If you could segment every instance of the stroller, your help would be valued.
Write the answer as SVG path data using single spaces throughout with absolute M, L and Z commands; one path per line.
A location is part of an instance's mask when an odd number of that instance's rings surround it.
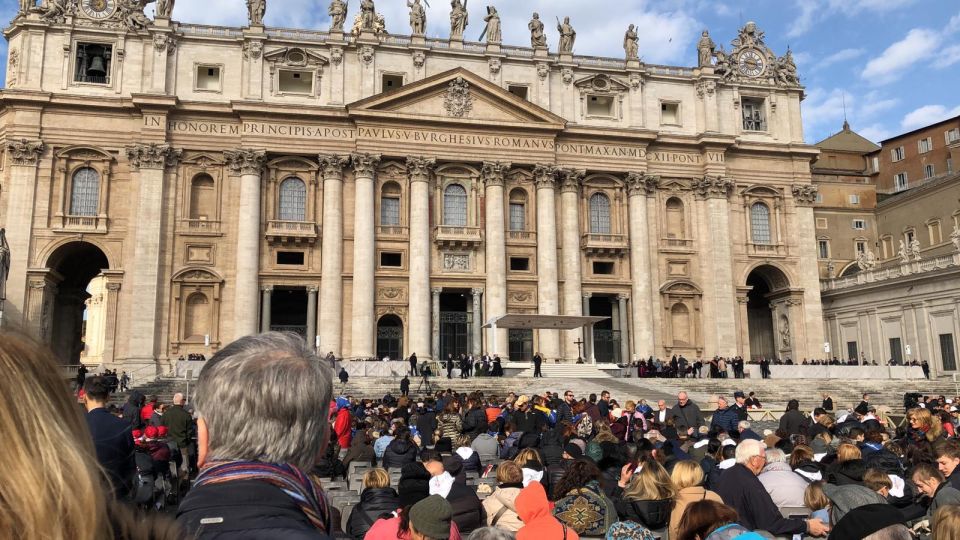
M 179 503 L 179 489 L 177 489 L 176 475 L 171 470 L 171 461 L 156 461 L 152 456 L 149 447 L 143 446 L 138 446 L 135 452 L 136 474 L 133 501 L 139 508 L 157 510 L 163 510 L 168 504 L 176 507 Z

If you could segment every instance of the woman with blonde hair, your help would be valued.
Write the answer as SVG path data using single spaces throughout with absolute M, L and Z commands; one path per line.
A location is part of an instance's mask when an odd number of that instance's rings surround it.
M 935 523 L 931 531 L 931 540 L 952 540 L 960 537 L 960 506 L 956 505 L 946 505 L 937 509 L 934 515 L 933 523 Z
M 362 539 L 380 517 L 391 514 L 403 506 L 396 491 L 392 488 L 388 471 L 382 468 L 376 468 L 366 472 L 363 477 L 363 489 L 360 500 L 352 510 L 347 523 L 346 532 L 351 538 Z
M 701 500 L 708 500 L 722 503 L 722 499 L 715 492 L 707 490 L 702 486 L 704 478 L 703 469 L 699 464 L 691 460 L 684 460 L 676 463 L 670 477 L 677 492 L 674 499 L 674 504 L 669 521 L 668 538 L 674 539 L 679 537 L 679 528 L 681 519 L 688 505 Z
M 669 474 L 659 463 L 652 459 L 641 461 L 639 471 L 634 473 L 621 494 L 619 489 L 615 491 L 612 498 L 621 521 L 632 521 L 638 523 L 651 530 L 659 530 L 665 528 L 669 522 L 673 499 L 677 492 Z
M 837 448 L 837 456 L 836 463 L 843 463 L 849 461 L 858 460 L 862 458 L 862 452 L 856 445 L 848 443 L 842 443 Z
M 939 420 L 934 418 L 929 410 L 924 408 L 914 408 L 907 411 L 907 419 L 909 423 L 909 427 L 907 431 L 907 439 L 916 444 L 924 439 L 931 443 L 935 442 L 942 437 L 943 428 Z
M 8 538 L 56 540 L 100 540 L 105 538 L 129 540 L 149 539 L 153 540 L 176 539 L 180 537 L 175 525 L 158 517 L 134 516 L 127 507 L 109 498 L 110 490 L 104 473 L 98 466 L 92 438 L 86 422 L 55 361 L 48 351 L 25 337 L 5 332 L 0 334 L 0 390 L 5 402 L 0 409 L 0 428 L 4 441 L 4 463 L 0 470 L 0 528 Z
M 498 466 L 496 476 L 498 486 L 495 491 L 482 502 L 485 511 L 488 526 L 516 533 L 524 524 L 518 515 L 516 507 L 516 499 L 523 488 L 523 473 L 519 465 L 513 462 L 505 461 Z

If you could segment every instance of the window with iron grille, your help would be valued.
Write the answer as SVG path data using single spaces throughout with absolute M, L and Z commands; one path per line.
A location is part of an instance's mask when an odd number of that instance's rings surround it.
M 300 178 L 292 177 L 283 181 L 280 186 L 279 193 L 279 219 L 285 221 L 306 221 L 306 185 Z
M 463 227 L 467 225 L 467 206 L 468 202 L 466 189 L 462 186 L 458 184 L 451 184 L 444 190 L 443 210 L 443 224 L 450 226 L 458 226 Z
M 524 231 L 526 226 L 526 222 L 525 205 L 522 203 L 510 203 L 509 208 L 509 221 L 510 231 Z
M 765 204 L 757 202 L 751 206 L 751 223 L 753 244 L 772 244 L 772 239 L 770 220 L 770 210 Z
M 73 176 L 71 195 L 70 215 L 77 216 L 96 216 L 98 212 L 99 200 L 99 184 L 100 178 L 98 173 L 94 169 L 87 167 L 76 170 Z
M 591 196 L 589 205 L 590 209 L 590 232 L 594 234 L 611 234 L 610 200 L 604 193 L 596 193 Z
M 399 198 L 386 196 L 381 197 L 381 225 L 386 226 L 400 226 L 400 202 Z

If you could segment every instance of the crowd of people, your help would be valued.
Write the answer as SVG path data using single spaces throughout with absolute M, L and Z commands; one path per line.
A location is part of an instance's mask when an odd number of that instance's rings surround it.
M 903 427 L 886 425 L 867 395 L 852 411 L 835 410 L 829 395 L 809 416 L 791 399 L 776 431 L 755 429 L 745 411 L 761 405 L 754 395 L 716 396 L 717 410 L 704 412 L 682 391 L 672 405 L 625 396 L 519 391 L 500 396 L 444 390 L 415 398 L 404 395 L 373 400 L 333 395 L 333 369 L 295 335 L 271 333 L 241 338 L 214 355 L 201 373 L 193 403 L 178 393 L 169 405 L 134 391 L 122 408 L 110 406 L 110 382 L 100 375 L 85 378 L 79 408 L 57 373 L 51 354 L 19 335 L 0 334 L 0 368 L 10 376 L 0 379 L 7 406 L 0 408 L 0 428 L 5 435 L 7 461 L 0 471 L 0 531 L 25 531 L 21 538 L 286 539 L 364 538 L 374 540 L 520 539 L 555 540 L 580 538 L 714 540 L 804 535 L 845 539 L 960 538 L 960 445 L 956 405 L 944 396 L 911 396 Z M 146 475 L 169 480 L 179 503 L 174 521 L 157 512 L 136 513 L 135 499 Z M 353 462 L 364 464 L 363 489 L 348 515 L 341 516 L 323 488 L 342 481 Z
M 746 361 L 740 356 L 728 358 L 718 356 L 705 360 L 698 358 L 691 361 L 682 355 L 672 355 L 669 361 L 664 361 L 659 358 L 651 357 L 645 360 L 634 361 L 624 366 L 635 372 L 638 378 L 727 378 L 731 376 L 738 379 L 745 378 L 745 364 L 759 365 L 761 378 L 770 378 L 771 374 L 770 366 L 779 365 L 826 366 L 856 366 L 861 365 L 878 366 L 876 361 L 869 361 L 865 357 L 846 359 L 846 360 L 835 357 L 831 359 L 802 359 L 799 363 L 790 358 L 762 358 Z M 925 360 L 898 361 L 891 358 L 886 365 L 893 366 L 912 366 L 922 368 L 925 377 L 929 378 L 929 363 Z

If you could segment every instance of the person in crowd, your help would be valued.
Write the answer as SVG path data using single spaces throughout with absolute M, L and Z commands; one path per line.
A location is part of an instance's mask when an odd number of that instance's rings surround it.
M 452 446 L 453 442 L 462 432 L 463 421 L 459 413 L 459 403 L 455 401 L 450 401 L 444 408 L 444 412 L 437 417 L 438 431 L 437 445 L 440 447 L 441 441 L 446 440 L 442 447 L 447 451 L 452 451 Z
M 432 475 L 429 484 L 430 495 L 439 495 L 448 501 L 452 507 L 452 518 L 461 534 L 467 535 L 474 530 L 483 526 L 486 522 L 483 507 L 474 489 L 466 485 L 462 459 L 457 455 L 453 455 L 439 462 L 439 456 L 432 457 L 425 465 Z
M 516 533 L 525 523 L 520 519 L 516 506 L 516 500 L 523 488 L 523 474 L 520 466 L 513 462 L 507 461 L 499 465 L 496 472 L 497 488 L 482 503 L 486 514 L 487 525 Z
M 543 485 L 538 482 L 532 482 L 523 489 L 516 498 L 516 505 L 518 516 L 524 525 L 516 533 L 516 540 L 541 540 L 554 539 L 579 540 L 579 533 L 555 516 Z
M 360 501 L 354 506 L 349 515 L 345 532 L 354 539 L 362 539 L 378 519 L 389 515 L 401 508 L 399 497 L 397 493 L 390 485 L 390 477 L 386 470 L 381 468 L 377 468 L 368 471 L 364 474 L 362 483 L 363 489 L 360 496 Z
M 403 508 L 393 517 L 378 520 L 371 528 L 364 538 L 368 540 L 463 540 L 455 522 L 451 518 L 451 505 L 441 497 L 435 495 L 426 497 L 414 504 Z
M 657 403 L 657 410 L 653 414 L 653 421 L 657 424 L 661 426 L 666 425 L 667 421 L 670 417 L 670 412 L 667 406 L 666 401 L 661 399 Z
M 478 529 L 472 532 L 466 540 L 514 540 L 515 536 L 512 532 L 494 527 L 483 527 L 485 528 Z
M 821 392 L 822 399 L 822 403 L 821 408 L 828 412 L 833 412 L 834 408 L 833 400 L 829 393 L 825 392 Z
M 191 445 L 193 441 L 196 429 L 194 420 L 191 414 L 184 409 L 185 399 L 184 394 L 177 392 L 173 397 L 173 404 L 165 410 L 160 424 L 167 428 L 169 440 L 175 444 L 180 458 L 175 454 L 174 459 L 180 464 L 180 474 L 185 477 L 190 472 L 190 461 Z
M 804 490 L 804 506 L 809 509 L 812 517 L 819 519 L 825 523 L 830 523 L 830 508 L 831 504 L 830 500 L 823 491 L 823 481 L 812 481 Z
M 739 519 L 737 511 L 733 508 L 722 503 L 711 500 L 699 500 L 688 505 L 679 522 L 677 537 L 670 535 L 670 540 L 703 540 L 726 539 L 749 540 L 762 540 L 762 536 L 751 532 L 751 529 L 738 523 Z
M 419 453 L 419 449 L 413 440 L 410 429 L 400 426 L 393 440 L 389 443 L 384 452 L 381 465 L 384 469 L 400 469 L 407 464 L 415 462 Z
M 538 351 L 533 357 L 534 371 L 534 378 L 543 378 L 542 371 L 542 366 L 543 358 Z
M 343 463 L 344 467 L 348 467 L 353 462 L 374 464 L 376 461 L 371 434 L 369 429 L 358 430 L 358 431 L 351 442 L 351 446 L 348 450 L 343 459 Z
M 627 487 L 621 493 L 615 492 L 613 499 L 620 520 L 636 522 L 651 530 L 659 530 L 667 527 L 676 494 L 676 489 L 667 471 L 655 460 L 651 458 L 645 460 L 638 465 L 640 472 L 633 474 Z
M 91 540 L 111 539 L 128 540 L 179 540 L 183 536 L 176 525 L 160 515 L 136 515 L 129 506 L 114 499 L 103 468 L 91 427 L 99 426 L 109 413 L 101 407 L 90 409 L 85 418 L 65 380 L 61 378 L 61 367 L 50 352 L 24 336 L 6 331 L 0 333 L 0 390 L 5 402 L 0 409 L 0 431 L 3 435 L 5 456 L 0 474 L 0 535 L 13 538 Z M 109 398 L 109 385 L 103 377 L 86 377 L 82 386 L 96 389 L 93 398 L 103 405 Z M 129 423 L 117 418 L 110 418 L 118 423 L 103 421 L 111 435 L 116 429 L 126 434 L 132 463 L 132 442 Z M 126 464 L 118 472 L 126 474 Z
M 180 505 L 176 519 L 191 538 L 329 538 L 333 532 L 328 504 L 318 479 L 309 473 L 326 450 L 330 440 L 329 414 L 333 372 L 327 364 L 321 364 L 310 347 L 296 334 L 272 333 L 243 337 L 220 350 L 211 358 L 199 377 L 195 405 L 198 416 L 199 463 L 201 471 L 194 485 Z
M 142 430 L 145 426 L 141 414 L 141 410 L 145 403 L 145 396 L 140 392 L 135 390 L 130 393 L 127 401 L 123 406 L 122 411 L 123 419 L 128 422 L 132 429 L 138 429 Z
M 408 374 L 414 376 L 419 376 L 418 361 L 417 354 L 413 351 L 408 359 L 410 369 Z
M 938 419 L 934 419 L 929 409 L 923 408 L 914 408 L 907 411 L 907 419 L 909 426 L 906 435 L 908 440 L 915 444 L 925 441 L 932 443 L 942 438 L 942 426 Z
M 734 508 L 739 516 L 741 524 L 752 530 L 761 529 L 775 535 L 808 534 L 815 536 L 823 536 L 829 531 L 829 527 L 818 519 L 801 520 L 784 518 L 758 478 L 766 463 L 765 446 L 763 442 L 751 440 L 743 440 L 736 448 L 735 458 L 737 463 L 722 474 L 717 492 L 726 504 Z
M 400 382 L 400 390 L 401 396 L 408 396 L 410 391 L 410 381 L 407 375 L 404 375 Z
M 456 438 L 454 446 L 454 453 L 460 457 L 463 462 L 463 468 L 464 472 L 482 473 L 483 465 L 478 453 L 472 447 L 469 435 L 463 434 Z
M 931 528 L 931 540 L 951 540 L 956 538 L 960 538 L 960 506 L 950 505 L 938 508 L 934 515 L 934 521 L 937 525 Z
M 779 421 L 779 429 L 788 436 L 801 434 L 806 435 L 810 424 L 810 420 L 803 413 L 799 411 L 799 401 L 795 399 L 790 399 L 787 404 L 786 411 Z
M 935 515 L 938 508 L 948 505 L 960 505 L 960 491 L 946 483 L 944 476 L 933 464 L 921 462 L 912 469 L 911 479 L 921 493 L 930 499 L 926 519 L 929 523 L 925 526 L 931 530 L 936 528 L 936 520 Z
M 945 478 L 947 483 L 956 489 L 960 489 L 960 472 L 957 468 L 960 463 L 960 442 L 955 439 L 950 439 L 939 441 L 933 446 L 934 450 L 938 469 Z
M 336 435 L 337 442 L 340 448 L 349 448 L 351 443 L 352 433 L 353 416 L 350 412 L 349 407 L 349 402 L 345 399 L 339 399 L 335 402 L 337 407 L 333 429 Z
M 762 404 L 758 398 L 756 397 L 755 392 L 750 391 L 745 401 L 746 408 L 751 409 L 761 409 L 763 408 Z
M 346 385 L 349 381 L 349 374 L 346 370 L 344 366 L 341 366 L 341 368 L 338 374 L 338 378 L 342 385 Z
M 401 475 L 397 485 L 398 496 L 402 507 L 408 507 L 424 499 L 429 496 L 429 482 L 432 477 L 432 475 L 423 462 L 416 462 L 404 466 L 401 470 Z M 427 454 L 428 450 L 423 452 Z
M 106 473 L 110 488 L 117 499 L 125 499 L 130 496 L 133 485 L 135 469 L 134 444 L 129 423 L 110 414 L 106 408 L 109 397 L 109 383 L 101 376 L 86 377 L 84 384 L 86 420 L 96 454 L 97 461 Z
M 769 448 L 765 450 L 767 463 L 758 478 L 777 507 L 804 507 L 804 493 L 808 484 L 805 478 L 795 473 L 787 462 L 787 458 L 783 450 L 776 448 Z
M 611 396 L 608 391 L 605 390 L 600 393 L 600 399 L 597 403 L 597 405 L 601 418 L 609 420 L 612 407 L 610 406 Z
M 668 532 L 668 538 L 673 539 L 679 537 L 680 522 L 688 505 L 700 500 L 708 500 L 722 503 L 721 498 L 714 492 L 703 488 L 704 475 L 703 470 L 696 462 L 689 460 L 684 460 L 676 463 L 670 476 L 673 486 L 677 490 L 674 500 L 674 505 L 670 513 Z
M 740 435 L 740 440 L 749 439 L 758 440 L 762 440 L 762 437 L 752 429 L 752 425 L 750 421 L 742 420 L 737 423 L 737 429 Z
M 525 434 L 533 436 L 539 436 L 547 424 L 547 420 L 542 413 L 535 409 L 526 395 L 521 395 L 517 399 L 514 405 L 515 410 L 511 419 L 517 430 Z
M 746 405 L 746 399 L 745 394 L 741 391 L 736 391 L 734 394 L 734 402 L 731 407 L 737 415 L 738 421 L 744 421 L 749 419 L 748 408 Z
M 613 523 L 617 521 L 618 514 L 613 502 L 606 496 L 600 486 L 601 474 L 600 469 L 590 459 L 580 459 L 572 463 L 567 469 L 566 473 L 553 489 L 553 497 L 556 502 L 553 514 L 561 521 L 580 535 L 591 536 L 603 536 Z M 576 508 L 590 507 L 590 512 L 577 511 Z
M 700 409 L 694 402 L 690 400 L 686 392 L 682 391 L 677 394 L 678 401 L 676 405 L 671 409 L 670 416 L 678 433 L 690 436 L 697 432 L 704 423 Z
M 483 400 L 475 393 L 471 393 L 467 399 L 467 410 L 464 416 L 461 429 L 462 433 L 468 436 L 471 441 L 475 439 L 480 435 L 486 432 L 489 423 L 486 415 Z
M 858 507 L 849 512 L 834 527 L 831 538 L 853 538 L 865 540 L 910 540 L 914 537 L 903 523 L 904 519 L 900 512 L 886 504 L 872 504 Z
M 500 455 L 500 445 L 498 437 L 499 433 L 499 427 L 496 422 L 492 422 L 487 425 L 486 431 L 475 438 L 469 446 L 477 453 L 480 461 L 486 463 L 498 459 Z
M 712 417 L 710 425 L 710 431 L 715 433 L 721 431 L 731 435 L 738 432 L 739 415 L 735 409 L 730 406 L 725 396 L 717 396 L 717 408 Z

